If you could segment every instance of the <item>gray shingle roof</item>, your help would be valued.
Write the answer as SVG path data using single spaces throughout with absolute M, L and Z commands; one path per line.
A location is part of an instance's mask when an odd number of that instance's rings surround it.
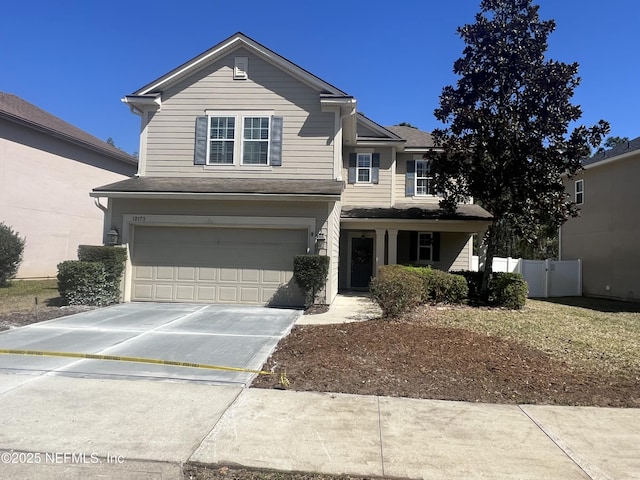
M 19 123 L 62 139 L 85 147 L 132 165 L 137 164 L 137 160 L 132 156 L 47 112 L 15 95 L 6 93 L 0 91 L 0 117 Z
M 605 151 L 601 153 L 597 153 L 591 157 L 582 161 L 582 165 L 583 167 L 597 163 L 607 159 L 613 158 L 636 150 L 640 150 L 640 136 L 634 139 L 624 143 L 620 144 L 609 150 L 605 150 Z
M 343 207 L 341 214 L 341 218 L 351 219 L 351 218 L 392 219 L 431 220 L 437 219 L 442 220 L 492 220 L 492 215 L 477 204 L 459 205 L 454 214 L 449 213 L 440 208 L 438 204 L 425 204 L 418 206 L 409 204 L 403 205 L 398 204 L 391 208 L 375 208 Z
M 161 177 L 137 177 L 94 188 L 93 192 L 152 193 L 197 193 L 250 194 L 308 195 L 341 195 L 344 185 L 342 181 L 329 180 L 257 179 L 202 178 L 198 177 L 191 178 Z
M 414 148 L 424 147 L 426 148 L 435 146 L 431 133 L 414 128 L 405 126 L 387 126 L 385 128 L 400 137 L 406 140 L 405 147 Z

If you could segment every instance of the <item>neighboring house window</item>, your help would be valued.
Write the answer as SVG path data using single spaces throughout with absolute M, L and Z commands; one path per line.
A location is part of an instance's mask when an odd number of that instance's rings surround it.
M 262 165 L 268 165 L 269 141 L 269 136 L 270 126 L 269 117 L 243 117 L 243 164 Z
M 575 183 L 575 203 L 579 205 L 580 205 L 584 203 L 584 180 L 580 179 L 582 180 L 577 180 Z
M 434 195 L 433 184 L 433 176 L 431 173 L 431 162 L 427 160 L 419 160 L 415 162 L 415 179 L 416 183 L 415 188 L 415 192 L 416 196 L 421 196 Z
M 252 112 L 240 113 L 216 113 L 218 114 L 196 117 L 194 160 L 195 165 L 241 165 L 282 166 L 282 142 L 283 116 L 273 116 L 257 115 Z
M 417 256 L 418 261 L 429 261 L 433 260 L 433 233 L 429 232 L 419 232 L 418 235 L 417 249 L 418 247 Z
M 360 153 L 357 154 L 356 179 L 356 183 L 371 183 L 371 178 L 372 155 L 368 153 Z
M 235 134 L 235 117 L 209 117 L 210 121 L 209 136 L 209 151 L 208 164 L 234 164 Z

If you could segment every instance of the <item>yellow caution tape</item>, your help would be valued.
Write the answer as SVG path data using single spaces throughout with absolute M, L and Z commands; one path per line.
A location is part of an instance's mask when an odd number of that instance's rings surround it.
M 0 354 L 17 355 L 59 357 L 102 360 L 142 363 L 206 369 L 237 372 L 252 373 L 260 375 L 280 375 L 279 383 L 288 388 L 289 382 L 284 371 L 280 373 L 249 369 L 238 367 L 221 366 L 195 363 L 136 357 L 107 355 L 67 352 L 59 352 L 32 350 L 6 349 L 0 349 Z

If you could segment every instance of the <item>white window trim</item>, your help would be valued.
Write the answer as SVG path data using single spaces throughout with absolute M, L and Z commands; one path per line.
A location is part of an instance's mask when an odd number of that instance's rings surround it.
M 584 203 L 585 190 L 584 189 L 584 179 L 580 179 L 575 181 L 575 194 L 574 196 L 575 204 L 579 205 L 583 205 Z M 582 186 L 580 191 L 578 191 L 578 185 Z M 579 202 L 578 199 L 579 194 L 581 196 L 581 200 Z
M 433 182 L 433 176 L 432 174 L 425 177 L 418 177 L 418 162 L 426 162 L 430 161 L 422 158 L 415 161 L 414 189 L 415 197 L 426 198 L 424 197 L 431 198 L 438 196 L 432 193 L 420 194 L 418 192 L 418 179 L 431 179 Z
M 433 262 L 433 246 L 434 236 L 433 232 L 418 232 L 417 249 L 416 256 L 416 260 L 418 263 L 423 262 Z M 431 241 L 429 247 L 423 246 L 420 245 L 420 237 L 423 235 L 429 235 Z M 430 255 L 428 259 L 420 258 L 420 252 L 422 248 L 429 248 Z
M 356 155 L 356 184 L 367 185 L 372 185 L 373 161 L 373 154 L 368 152 L 357 152 Z M 367 156 L 369 160 L 369 167 L 359 167 L 359 158 L 362 154 L 362 156 Z M 369 170 L 369 176 L 368 174 L 369 181 L 359 181 L 359 172 L 362 170 Z
M 252 169 L 257 169 L 262 170 L 271 168 L 271 160 L 270 155 L 272 135 L 272 118 L 275 113 L 273 110 L 249 111 L 243 111 L 205 110 L 205 114 L 208 118 L 207 127 L 207 146 L 205 166 L 214 169 L 230 169 L 242 168 L 243 170 Z M 255 117 L 268 118 L 269 124 L 267 158 L 267 164 L 243 164 L 244 146 L 244 119 L 248 117 Z M 235 117 L 234 139 L 233 137 L 234 146 L 233 163 L 210 163 L 210 152 L 211 140 L 210 136 L 211 122 L 212 117 Z

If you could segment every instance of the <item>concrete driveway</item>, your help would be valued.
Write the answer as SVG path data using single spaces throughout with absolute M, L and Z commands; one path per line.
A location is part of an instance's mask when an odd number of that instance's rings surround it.
M 82 353 L 137 357 L 203 364 L 259 369 L 282 337 L 287 334 L 302 312 L 295 310 L 240 306 L 189 304 L 127 303 L 56 319 L 0 333 L 0 349 L 17 349 Z M 0 373 L 60 375 L 74 377 L 190 381 L 214 384 L 245 385 L 253 379 L 253 374 L 244 372 L 229 372 L 205 369 L 103 360 L 11 355 L 0 355 Z

